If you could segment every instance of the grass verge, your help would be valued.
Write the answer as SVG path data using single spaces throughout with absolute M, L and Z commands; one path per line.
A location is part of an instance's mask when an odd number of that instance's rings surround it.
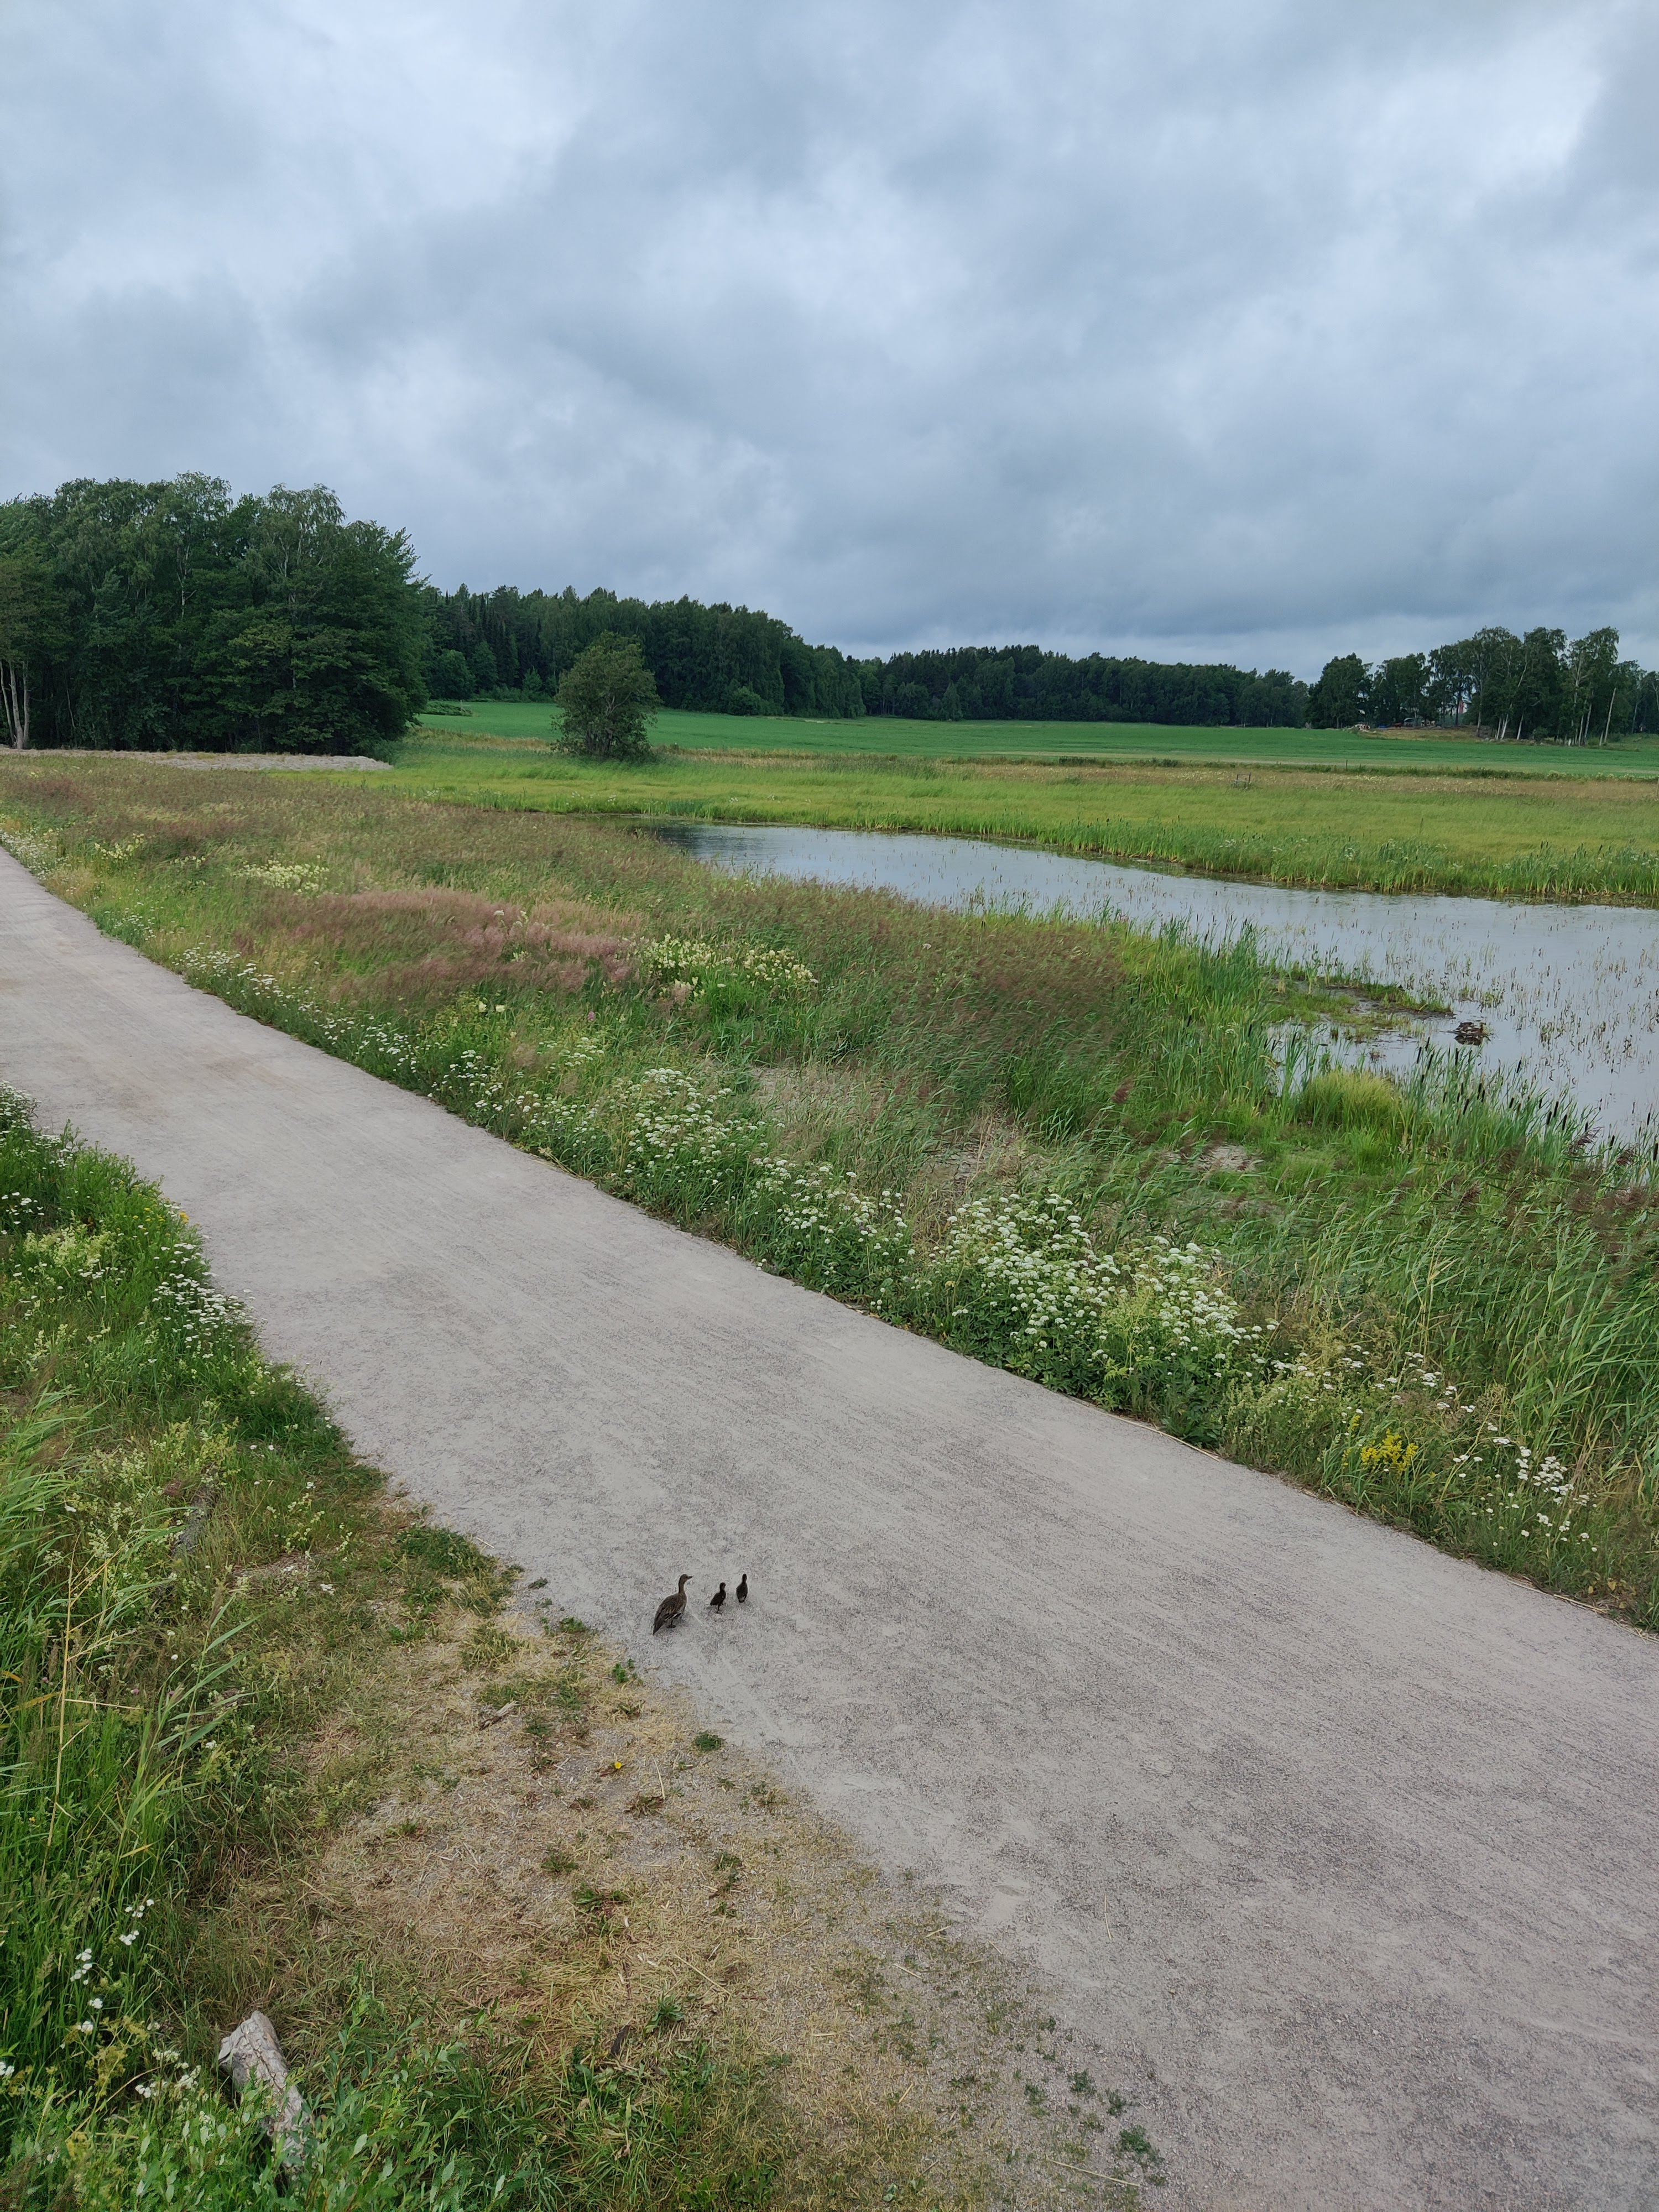
M 1596 1148 L 1572 1116 L 1429 1059 L 1408 1086 L 1330 1068 L 1285 1038 L 1334 1004 L 1239 945 L 1225 954 L 1121 928 L 928 911 L 884 896 L 718 876 L 648 839 L 601 823 L 414 800 L 398 792 L 107 763 L 6 769 L 16 848 L 104 926 L 244 1008 L 775 1268 L 966 1352 L 1292 1477 L 1463 1555 L 1659 1626 L 1659 1283 L 1650 1164 Z
M 17 2212 L 125 2212 L 134 2203 L 472 2212 L 471 2209 L 1135 2203 L 1158 2160 L 1005 1966 L 948 1935 L 930 1898 L 887 1887 L 824 1826 L 550 1601 L 510 1607 L 514 1571 L 392 1504 L 294 1379 L 264 1364 L 240 1316 L 212 1291 L 191 1229 L 118 1160 L 35 1132 L 20 1100 L 0 1093 L 0 1660 L 6 1687 L 0 1833 L 7 1914 L 0 1958 L 1 2201 Z M 274 2015 L 311 2105 L 307 2153 L 297 2174 L 276 2166 L 258 2108 L 229 2108 L 213 2083 L 217 2037 L 256 2003 Z

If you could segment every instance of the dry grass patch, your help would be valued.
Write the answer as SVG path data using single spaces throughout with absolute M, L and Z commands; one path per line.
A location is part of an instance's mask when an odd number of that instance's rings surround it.
M 879 1121 L 888 1104 L 888 1086 L 865 1072 L 845 1064 L 807 1060 L 757 1066 L 751 1072 L 755 1091 L 766 1106 L 783 1146 L 796 1157 L 811 1159 L 842 1138 L 848 1129 L 868 1128 Z

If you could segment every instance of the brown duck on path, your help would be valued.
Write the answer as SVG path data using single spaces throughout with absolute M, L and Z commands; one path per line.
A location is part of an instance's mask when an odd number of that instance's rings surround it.
M 718 1612 L 723 1608 L 726 1596 L 726 1584 L 722 1579 L 716 1591 L 708 1601 L 709 1608 Z
M 684 1614 L 686 1606 L 685 1587 L 691 1578 L 687 1573 L 679 1577 L 677 1592 L 664 1598 L 658 1607 L 653 1621 L 653 1635 L 678 1620 Z

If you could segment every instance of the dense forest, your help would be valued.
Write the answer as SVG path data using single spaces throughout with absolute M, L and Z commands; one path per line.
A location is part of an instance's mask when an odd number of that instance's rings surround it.
M 917 719 L 1048 720 L 1147 723 L 1195 726 L 1285 726 L 1303 722 L 1306 687 L 1282 671 L 1248 672 L 1224 664 L 1169 664 L 1093 654 L 1079 659 L 1031 645 L 907 653 L 859 664 L 867 713 Z
M 1308 692 L 1306 720 L 1315 727 L 1441 726 L 1468 728 L 1497 740 L 1598 743 L 1619 734 L 1646 734 L 1659 731 L 1659 674 L 1620 657 L 1618 630 L 1604 627 L 1570 643 L 1562 629 L 1540 627 L 1521 635 L 1496 626 L 1425 653 L 1401 655 L 1370 666 L 1355 653 L 1332 659 Z
M 426 679 L 435 697 L 463 699 L 502 689 L 534 697 L 552 692 L 567 667 L 603 632 L 636 637 L 666 707 L 741 714 L 800 714 L 837 719 L 866 712 L 857 666 L 835 647 L 809 646 L 782 622 L 763 612 L 690 600 L 649 603 L 599 589 L 581 598 L 570 587 L 557 594 L 507 587 L 479 594 L 462 586 L 453 593 L 426 592 L 430 635 Z
M 576 653 L 605 629 L 637 637 L 665 705 L 718 712 L 840 717 L 871 714 L 914 719 L 1133 721 L 1196 725 L 1273 726 L 1301 722 L 1306 688 L 1279 671 L 1261 676 L 1224 666 L 1168 665 L 1092 655 L 1079 660 L 1034 646 L 927 651 L 857 661 L 829 647 L 813 647 L 769 614 L 684 599 L 649 604 L 599 590 L 586 597 L 502 588 L 484 595 L 465 589 L 429 597 L 434 643 L 426 672 L 434 696 L 463 699 L 503 687 L 534 696 L 551 690 Z
M 52 494 L 0 503 L 0 714 L 14 745 L 355 752 L 400 735 L 425 700 L 426 611 L 407 538 L 368 521 L 346 522 L 336 496 L 322 488 L 234 499 L 222 481 L 190 474 L 164 483 L 73 481 Z
M 334 494 L 321 488 L 235 498 L 222 480 L 186 474 L 167 483 L 73 481 L 52 494 L 0 502 L 0 728 L 15 745 L 346 751 L 370 750 L 401 735 L 429 698 L 550 697 L 579 653 L 606 631 L 635 638 L 666 706 L 737 714 L 1258 726 L 1442 726 L 1470 728 L 1492 738 L 1586 743 L 1659 730 L 1659 675 L 1620 656 L 1618 632 L 1602 628 L 1569 643 L 1563 630 L 1487 629 L 1457 642 L 1370 665 L 1353 653 L 1331 659 L 1311 686 L 1281 672 L 1055 653 L 1031 645 L 909 652 L 862 660 L 809 642 L 768 612 L 689 599 L 649 603 L 606 592 L 441 591 L 416 580 L 408 537 L 369 521 L 348 522 Z

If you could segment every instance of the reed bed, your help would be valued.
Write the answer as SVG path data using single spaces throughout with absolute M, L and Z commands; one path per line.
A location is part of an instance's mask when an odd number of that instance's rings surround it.
M 1659 1318 L 1651 1159 L 1598 1145 L 1570 1111 L 1430 1054 L 1403 1085 L 1333 1064 L 1317 1039 L 1352 1008 L 1340 993 L 1262 962 L 1247 939 L 1224 951 L 1115 927 L 923 910 L 887 896 L 721 877 L 623 827 L 404 795 L 103 763 L 7 770 L 13 847 L 105 926 L 238 1005 L 797 1278 L 988 1359 L 1291 1476 L 1463 1555 L 1659 1627 L 1659 1376 L 1650 1356 Z

